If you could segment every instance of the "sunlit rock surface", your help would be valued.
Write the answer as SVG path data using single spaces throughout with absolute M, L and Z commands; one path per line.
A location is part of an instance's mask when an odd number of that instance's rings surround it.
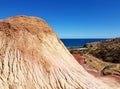
M 106 84 L 101 81 L 101 80 L 97 79 L 91 75 L 86 72 L 81 65 L 79 65 L 75 59 L 73 57 L 68 51 L 63 44 L 59 39 L 55 33 L 46 22 L 41 19 L 34 17 L 20 16 L 16 16 L 0 21 L 0 89 L 114 89 L 109 87 L 110 86 Z

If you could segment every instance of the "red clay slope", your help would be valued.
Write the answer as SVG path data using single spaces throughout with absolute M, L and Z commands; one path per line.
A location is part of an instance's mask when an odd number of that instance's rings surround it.
M 74 58 L 78 61 L 79 64 L 83 66 L 86 71 L 96 77 L 100 77 L 98 78 L 102 77 L 114 79 L 119 83 L 120 83 L 120 76 L 115 75 L 101 76 L 100 73 L 94 70 L 87 67 L 84 63 L 84 61 L 85 57 L 81 56 L 78 54 L 73 54 Z M 112 81 L 112 80 L 111 79 L 111 81 Z

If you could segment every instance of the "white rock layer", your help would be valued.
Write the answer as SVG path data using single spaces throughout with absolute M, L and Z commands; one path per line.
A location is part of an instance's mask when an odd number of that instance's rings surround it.
M 51 28 L 42 20 L 38 18 L 33 17 L 21 16 L 17 16 L 15 17 L 9 18 L 5 20 L 0 21 L 0 89 L 113 89 L 108 86 L 108 85 L 104 84 L 101 80 L 97 79 L 91 75 L 86 72 L 81 65 L 79 65 L 73 57 L 68 51 L 63 44 L 58 38 L 57 36 Z

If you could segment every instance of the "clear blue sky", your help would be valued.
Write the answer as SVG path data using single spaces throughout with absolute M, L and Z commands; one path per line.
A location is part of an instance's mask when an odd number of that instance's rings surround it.
M 12 16 L 19 15 L 23 15 L 36 16 L 42 18 L 49 23 L 54 30 L 58 35 L 61 38 L 109 38 L 120 37 L 120 0 L 1 0 L 0 3 L 0 19 L 3 19 Z

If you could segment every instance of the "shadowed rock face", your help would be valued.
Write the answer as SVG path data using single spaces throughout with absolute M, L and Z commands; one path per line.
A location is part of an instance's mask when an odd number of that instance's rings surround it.
M 112 89 L 103 83 L 86 72 L 75 60 L 64 46 L 52 29 L 51 29 L 47 23 L 40 19 L 35 17 L 20 16 L 16 16 L 0 21 L 0 89 Z

